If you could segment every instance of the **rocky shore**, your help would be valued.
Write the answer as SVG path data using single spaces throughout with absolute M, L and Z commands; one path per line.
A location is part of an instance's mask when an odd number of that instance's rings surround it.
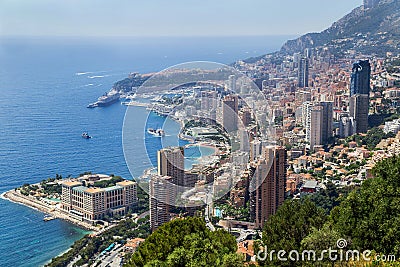
M 3 198 L 15 203 L 27 206 L 27 207 L 32 208 L 50 215 L 56 218 L 65 220 L 70 222 L 82 228 L 96 232 L 100 231 L 100 228 L 73 218 L 63 211 L 56 205 L 52 205 L 31 196 L 26 196 L 22 194 L 17 190 L 10 190 L 1 195 Z

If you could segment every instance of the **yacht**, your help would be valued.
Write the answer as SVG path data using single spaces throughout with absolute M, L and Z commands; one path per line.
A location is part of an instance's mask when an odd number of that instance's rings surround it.
M 164 130 L 160 129 L 161 128 L 157 129 L 149 128 L 147 130 L 148 133 L 153 135 L 159 137 L 165 136 L 165 134 Z

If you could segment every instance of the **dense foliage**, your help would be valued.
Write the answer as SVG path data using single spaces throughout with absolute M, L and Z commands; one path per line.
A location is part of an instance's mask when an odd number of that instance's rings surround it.
M 366 135 L 354 135 L 346 139 L 346 142 L 353 141 L 357 142 L 357 146 L 360 146 L 364 145 L 370 150 L 374 150 L 379 143 L 384 139 L 391 138 L 395 136 L 395 134 L 391 133 L 385 134 L 383 130 L 381 128 L 375 127 L 368 131 Z
M 338 208 L 333 210 L 331 214 L 335 227 L 341 232 L 343 236 L 351 239 L 353 247 L 360 249 L 373 249 L 380 253 L 393 253 L 400 257 L 400 157 L 393 157 L 380 162 L 376 166 L 373 171 L 376 178 L 365 181 L 359 190 L 352 191 Z
M 376 254 L 393 255 L 400 258 L 400 155 L 379 162 L 373 170 L 375 178 L 367 180 L 359 187 L 348 193 L 339 191 L 330 185 L 323 191 L 320 197 L 315 196 L 298 201 L 288 200 L 279 208 L 277 212 L 267 223 L 263 231 L 262 242 L 269 250 L 284 250 L 288 252 L 292 250 L 302 251 L 306 249 L 312 249 L 318 252 L 331 247 L 336 249 L 336 241 L 343 238 L 348 242 L 346 249 L 356 249 L 360 251 L 371 250 Z M 282 262 L 276 260 L 260 262 L 261 266 L 286 266 L 311 265 L 316 262 L 296 263 L 292 261 Z M 315 202 L 329 212 L 329 216 L 325 215 L 324 210 L 316 206 Z M 324 262 L 329 265 L 333 262 Z
M 333 182 L 328 182 L 325 189 L 321 189 L 319 193 L 306 196 L 307 197 L 314 203 L 319 207 L 325 210 L 325 211 L 328 215 L 332 209 L 340 204 L 342 200 L 346 198 L 350 191 L 354 189 L 353 187 L 349 187 L 339 188 L 332 183 Z
M 264 228 L 262 238 L 262 243 L 267 247 L 267 251 L 275 250 L 276 251 L 283 250 L 287 251 L 296 250 L 300 251 L 302 240 L 308 236 L 314 229 L 318 230 L 322 228 L 326 220 L 326 216 L 324 210 L 318 207 L 308 199 L 303 201 L 291 200 L 286 201 L 278 210 L 277 213 L 268 220 Z M 280 262 L 275 260 L 271 261 L 262 261 L 260 265 L 271 266 L 275 266 L 281 264 L 284 266 L 289 266 L 294 263 L 288 262 Z
M 148 237 L 146 240 L 133 255 L 127 266 L 217 266 L 242 266 L 240 258 L 235 253 L 237 248 L 235 238 L 224 230 L 218 230 L 212 233 L 205 225 L 204 219 L 200 218 L 188 218 L 184 219 L 177 219 L 163 225 Z
M 105 188 L 112 186 L 114 186 L 119 182 L 125 181 L 124 180 L 122 177 L 118 176 L 111 176 L 113 177 L 109 180 L 103 180 L 95 182 L 94 183 L 93 185 L 96 187 Z

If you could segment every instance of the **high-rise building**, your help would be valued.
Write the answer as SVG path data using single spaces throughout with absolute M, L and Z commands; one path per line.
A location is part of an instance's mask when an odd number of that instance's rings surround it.
M 316 145 L 322 145 L 327 144 L 332 136 L 333 110 L 333 102 L 320 102 L 314 106 L 311 111 L 310 139 L 310 145 L 312 149 Z
M 311 103 L 307 103 L 305 106 L 305 112 L 304 117 L 306 125 L 306 138 L 310 144 L 310 149 L 314 150 L 314 146 L 319 145 L 323 145 L 328 143 L 333 134 L 333 127 L 332 129 L 333 121 L 333 102 L 318 102 L 311 106 Z
M 302 58 L 300 61 L 298 71 L 298 87 L 302 88 L 310 86 L 309 85 L 309 81 L 308 83 L 309 77 L 309 59 L 307 58 Z
M 352 96 L 358 94 L 368 95 L 369 97 L 370 89 L 370 83 L 371 67 L 369 61 L 370 60 L 361 60 L 354 63 L 352 68 L 351 79 L 350 92 L 350 96 Z
M 312 102 L 304 102 L 302 105 L 302 124 L 303 126 L 306 130 L 306 140 L 310 140 L 311 130 L 311 111 L 313 106 Z
M 309 141 L 310 145 L 310 149 L 313 150 L 315 145 L 321 145 L 322 143 L 322 133 L 323 113 L 323 107 L 321 106 L 315 106 L 311 109 L 310 124 L 310 137 Z
M 294 61 L 296 68 L 300 62 L 300 61 L 302 57 L 301 53 L 297 52 L 293 54 L 293 63 Z
M 184 147 L 169 147 L 171 148 L 166 148 L 159 150 L 157 154 L 158 166 L 158 175 L 163 176 L 168 176 L 172 177 L 172 183 L 179 186 L 184 186 Z
M 249 152 L 250 152 L 250 139 L 248 131 L 246 129 L 242 129 L 240 130 L 239 131 L 240 149 L 240 151 Z
M 223 113 L 223 126 L 225 130 L 229 133 L 230 132 L 236 131 L 238 128 L 238 96 L 236 95 L 226 95 L 223 101 L 223 105 L 222 109 Z
M 150 227 L 152 231 L 156 230 L 160 226 L 170 220 L 170 203 L 174 201 L 175 194 L 174 191 L 173 178 L 168 176 L 152 175 L 150 178 L 149 186 L 150 222 Z
M 250 161 L 255 161 L 260 155 L 261 157 L 262 151 L 262 144 L 261 140 L 257 139 L 256 139 L 250 142 Z
M 370 82 L 371 68 L 370 64 L 368 60 L 361 60 L 354 63 L 352 69 L 350 91 L 350 102 L 349 106 L 350 116 L 353 117 L 356 123 L 356 133 L 363 133 L 367 132 L 368 128 L 368 118 L 369 104 Z
M 323 101 L 325 102 L 319 102 L 319 105 L 323 107 L 323 108 L 322 129 L 322 144 L 327 144 L 331 138 L 333 134 L 333 102 Z
M 350 101 L 349 108 L 350 116 L 353 117 L 356 123 L 356 132 L 359 133 L 366 133 L 368 130 L 368 124 L 369 102 L 369 96 L 365 94 L 357 94 L 350 97 Z
M 217 99 L 218 95 L 216 91 L 211 91 L 207 90 L 205 91 L 201 91 L 200 95 L 201 99 L 201 109 L 205 111 L 215 110 L 216 109 L 218 104 L 218 100 Z
M 277 148 L 268 147 L 265 154 L 265 158 L 258 161 L 254 174 L 250 197 L 250 211 L 251 219 L 254 221 L 257 228 L 262 228 L 267 220 L 274 214 L 275 214 L 279 206 L 283 204 L 286 187 L 286 163 L 287 157 L 286 150 L 282 147 L 275 147 Z
M 243 125 L 243 127 L 246 127 L 250 125 L 252 121 L 252 117 L 251 110 L 249 109 L 244 109 L 240 114 L 241 123 L 239 123 Z
M 229 90 L 234 93 L 236 92 L 236 79 L 235 75 L 230 75 L 228 79 L 228 90 Z
M 356 123 L 353 117 L 344 116 L 340 118 L 339 125 L 339 135 L 341 138 L 345 138 L 349 136 L 354 135 L 356 132 Z

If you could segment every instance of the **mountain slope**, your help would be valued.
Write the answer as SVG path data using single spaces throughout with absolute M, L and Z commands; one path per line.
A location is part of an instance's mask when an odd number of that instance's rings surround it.
M 364 10 L 362 6 L 354 9 L 353 11 L 335 23 L 329 28 L 320 33 L 310 33 L 302 36 L 297 39 L 286 42 L 281 49 L 281 53 L 289 54 L 302 51 L 306 48 L 313 48 L 323 46 L 327 47 L 335 54 L 342 55 L 349 50 L 355 50 L 362 53 L 371 54 L 383 55 L 387 52 L 400 52 L 400 0 L 384 0 L 377 6 L 373 8 Z

